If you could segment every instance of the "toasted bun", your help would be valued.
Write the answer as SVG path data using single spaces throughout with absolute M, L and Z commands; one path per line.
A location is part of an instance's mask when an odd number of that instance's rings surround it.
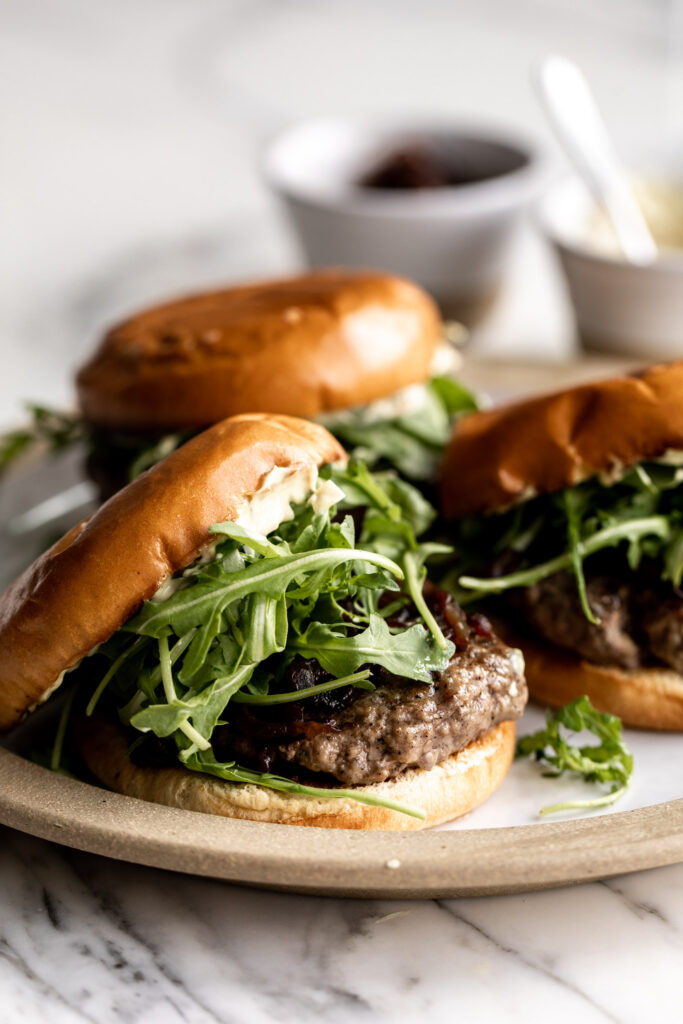
M 507 507 L 530 493 L 548 493 L 571 486 L 596 473 L 634 464 L 644 459 L 659 457 L 669 450 L 683 451 L 683 361 L 654 366 L 637 374 L 589 384 L 473 414 L 459 419 L 445 453 L 441 475 L 442 510 L 447 518 L 456 518 Z
M 205 427 L 231 415 L 254 410 L 312 418 L 329 411 L 371 402 L 429 377 L 431 363 L 442 336 L 441 320 L 433 300 L 417 286 L 407 280 L 375 272 L 327 270 L 279 281 L 257 283 L 193 296 L 146 311 L 109 330 L 93 359 L 77 375 L 78 398 L 84 418 L 94 426 L 124 429 L 188 429 Z
M 531 639 L 515 637 L 515 642 L 523 651 L 526 667 L 526 678 L 530 694 L 534 699 L 553 707 L 560 707 L 585 694 L 597 709 L 618 716 L 625 725 L 658 730 L 683 731 L 683 676 L 667 668 L 642 668 L 630 670 L 590 663 L 571 653 Z
M 158 768 L 136 766 L 127 755 L 125 734 L 117 724 L 98 717 L 81 720 L 77 729 L 78 744 L 88 769 L 104 784 L 115 791 L 144 800 L 195 811 L 271 823 L 332 828 L 390 830 L 416 830 L 436 825 L 465 814 L 481 803 L 500 785 L 511 764 L 515 745 L 515 726 L 513 722 L 504 722 L 464 749 L 429 770 L 414 769 L 389 782 L 358 788 L 359 793 L 367 793 L 422 809 L 428 814 L 424 821 L 381 807 L 364 805 L 349 799 L 326 799 L 283 793 L 250 784 L 234 784 L 178 767 Z
M 191 563 L 211 539 L 208 527 L 217 522 L 236 519 L 244 506 L 263 486 L 269 473 L 276 467 L 294 472 L 342 458 L 345 452 L 324 428 L 304 420 L 253 414 L 231 418 L 200 434 L 105 503 L 91 518 L 82 522 L 39 558 L 0 596 L 0 731 L 12 727 L 31 708 L 49 695 L 62 672 L 71 668 L 127 621 L 170 575 Z

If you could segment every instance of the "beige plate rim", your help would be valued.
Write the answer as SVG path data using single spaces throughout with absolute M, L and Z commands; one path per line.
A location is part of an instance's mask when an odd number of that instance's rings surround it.
M 472 896 L 528 891 L 567 885 L 683 861 L 683 799 L 593 818 L 513 827 L 412 833 L 368 832 L 276 825 L 228 819 L 148 803 L 53 773 L 0 747 L 0 824 L 73 848 L 129 862 L 265 888 L 334 896 L 399 898 Z

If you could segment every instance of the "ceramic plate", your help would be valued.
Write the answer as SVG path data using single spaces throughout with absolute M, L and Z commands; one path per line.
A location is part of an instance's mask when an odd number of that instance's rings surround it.
M 584 817 L 541 822 L 538 812 L 543 805 L 569 797 L 590 795 L 580 783 L 546 779 L 532 762 L 515 762 L 503 786 L 487 803 L 464 818 L 440 829 L 419 833 L 371 833 L 282 826 L 230 820 L 141 802 L 47 771 L 7 748 L 0 747 L 0 823 L 68 846 L 132 862 L 271 888 L 349 896 L 432 897 L 514 892 L 570 884 L 683 860 L 683 799 L 679 798 L 683 773 L 683 736 L 627 731 L 627 737 L 635 756 L 636 767 L 632 787 L 617 807 Z M 78 455 L 27 465 L 4 481 L 0 490 L 0 562 L 4 584 L 33 559 L 42 548 L 87 511 L 91 492 L 82 484 Z M 519 724 L 519 734 L 534 731 L 543 719 L 540 710 L 531 707 Z

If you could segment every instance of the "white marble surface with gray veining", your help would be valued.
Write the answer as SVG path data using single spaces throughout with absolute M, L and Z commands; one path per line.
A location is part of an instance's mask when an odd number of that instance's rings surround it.
M 425 111 L 501 120 L 541 133 L 542 124 L 528 80 L 528 65 L 545 50 L 559 48 L 580 60 L 592 78 L 616 136 L 625 145 L 670 141 L 681 129 L 683 4 L 661 0 L 481 0 L 476 4 L 438 0 L 131 0 L 1 0 L 3 242 L 0 246 L 0 422 L 18 419 L 23 398 L 69 402 L 71 373 L 110 319 L 176 290 L 293 267 L 297 251 L 255 171 L 255 154 L 269 132 L 292 117 L 329 111 Z M 346 901 L 259 892 L 113 862 L 0 829 L 0 1022 L 87 1022 L 223 1022 L 470 1021 L 634 1022 L 681 1019 L 680 967 L 683 950 L 683 865 L 556 892 L 475 900 L 406 903 Z M 505 294 L 475 345 L 483 353 L 562 356 L 573 344 L 566 301 L 548 255 L 528 231 L 519 241 Z
M 0 830 L 0 1020 L 75 1024 L 84 1020 L 182 1024 L 298 1022 L 397 1021 L 541 1021 L 638 1024 L 680 1019 L 680 964 L 683 953 L 683 865 L 575 888 L 527 895 L 453 901 L 348 901 L 261 892 L 114 862 Z

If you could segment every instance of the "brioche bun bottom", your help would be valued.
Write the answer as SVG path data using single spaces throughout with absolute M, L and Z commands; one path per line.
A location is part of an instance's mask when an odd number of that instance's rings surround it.
M 627 670 L 614 666 L 599 665 L 583 660 L 576 655 L 526 637 L 520 639 L 516 635 L 515 642 L 523 651 L 526 668 L 526 678 L 531 698 L 553 707 L 560 707 L 585 694 L 596 709 L 616 715 L 628 726 L 667 731 L 683 731 L 683 677 L 673 670 L 662 667 L 651 667 Z
M 260 822 L 329 828 L 390 830 L 419 830 L 440 824 L 467 813 L 488 798 L 504 779 L 514 756 L 515 722 L 503 722 L 461 751 L 449 757 L 430 770 L 410 769 L 395 779 L 383 783 L 357 788 L 359 793 L 365 793 L 424 810 L 427 818 L 421 820 L 383 807 L 366 805 L 350 799 L 315 798 L 280 792 L 251 784 L 235 784 L 178 767 L 161 768 L 137 766 L 128 758 L 126 737 L 120 726 L 103 718 L 80 719 L 77 728 L 78 744 L 88 769 L 108 788 L 132 797 L 183 809 Z

